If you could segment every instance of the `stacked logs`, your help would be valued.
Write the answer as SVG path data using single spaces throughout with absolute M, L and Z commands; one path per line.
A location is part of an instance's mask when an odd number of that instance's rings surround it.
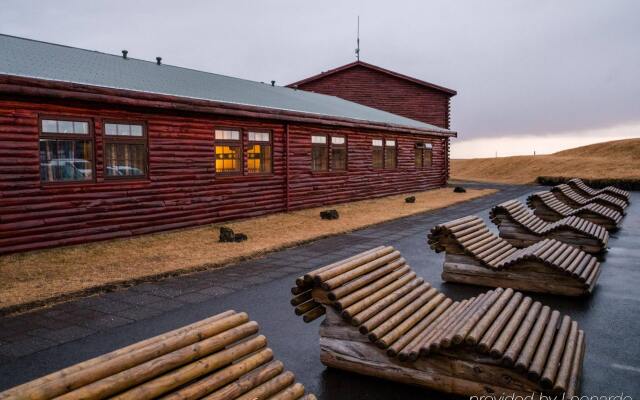
M 567 184 L 561 184 L 551 188 L 550 191 L 554 193 L 558 199 L 575 208 L 590 204 L 599 204 L 617 211 L 622 214 L 623 214 L 629 203 L 618 198 L 605 193 L 590 197 L 590 198 L 585 197 L 576 191 L 570 186 Z
M 468 216 L 444 224 L 436 225 L 428 236 L 428 242 L 431 248 L 437 252 L 445 251 L 449 247 L 454 247 L 472 256 L 485 266 L 498 270 L 514 266 L 529 261 L 535 261 L 553 268 L 576 278 L 590 288 L 594 285 L 600 271 L 600 264 L 596 258 L 575 247 L 554 239 L 544 239 L 526 248 L 518 249 L 503 239 L 491 232 L 482 219 L 476 216 Z
M 597 204 L 589 204 L 576 208 L 570 206 L 562 202 L 551 191 L 543 191 L 534 193 L 527 198 L 527 205 L 534 210 L 534 214 L 547 221 L 554 222 L 566 217 L 573 216 L 577 216 L 600 225 L 611 231 L 617 229 L 623 217 L 619 212 L 605 206 Z
M 414 273 L 401 255 L 391 246 L 375 248 L 313 271 L 297 279 L 292 302 L 298 315 L 303 315 L 306 323 L 324 314 L 324 307 L 329 306 L 341 315 L 342 319 L 356 328 L 389 357 L 395 357 L 404 362 L 411 362 L 439 354 L 449 354 L 456 349 L 491 357 L 520 372 L 543 389 L 564 392 L 571 396 L 576 393 L 584 351 L 584 332 L 578 329 L 577 322 L 511 289 L 498 288 L 463 301 L 452 301 Z M 311 303 L 303 314 L 299 306 Z
M 247 314 L 228 311 L 178 329 L 134 344 L 107 354 L 75 365 L 0 393 L 0 399 L 100 399 L 107 398 L 140 400 L 159 398 L 176 400 L 195 399 L 219 400 L 228 399 L 316 399 L 312 394 L 304 395 L 304 387 L 296 382 L 293 373 L 284 370 L 283 362 L 275 360 L 272 350 L 268 348 L 266 337 L 258 335 L 259 325 L 254 321 L 250 321 Z
M 580 178 L 573 178 L 567 182 L 571 187 L 584 196 L 588 198 L 597 196 L 601 194 L 607 194 L 615 197 L 627 203 L 628 204 L 630 200 L 630 193 L 626 191 L 613 186 L 608 186 L 602 189 L 597 190 L 590 187 Z
M 604 251 L 608 243 L 609 236 L 608 231 L 601 226 L 574 215 L 564 218 L 552 223 L 543 220 L 537 216 L 520 201 L 513 199 L 493 207 L 490 212 L 490 220 L 497 225 L 500 231 L 500 236 L 506 239 L 516 247 L 521 247 L 508 239 L 517 237 L 516 233 L 522 233 L 528 235 L 528 244 L 532 244 L 544 238 L 555 238 L 566 243 L 579 246 L 583 249 L 587 247 L 592 247 L 595 254 Z M 518 231 L 512 234 L 507 231 L 506 224 Z M 563 232 L 571 233 L 571 236 L 562 234 Z M 586 242 L 592 246 L 581 246 Z

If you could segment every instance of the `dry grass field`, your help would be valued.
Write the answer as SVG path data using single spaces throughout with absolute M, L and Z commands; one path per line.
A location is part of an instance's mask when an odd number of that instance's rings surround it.
M 533 183 L 538 176 L 554 176 L 577 177 L 593 179 L 600 178 L 640 178 L 640 139 L 626 139 L 595 144 L 562 151 L 550 155 L 468 159 L 452 160 L 451 167 L 452 179 L 490 182 L 513 183 Z
M 291 246 L 316 238 L 350 231 L 370 225 L 447 206 L 493 193 L 490 189 L 468 189 L 466 193 L 453 193 L 451 187 L 421 192 L 348 203 L 331 206 L 339 211 L 341 219 L 328 221 L 319 219 L 319 211 L 328 207 L 316 208 L 235 221 L 224 224 L 239 232 L 249 234 L 249 240 L 241 243 L 221 243 L 217 241 L 219 224 L 183 230 L 54 249 L 43 250 L 0 257 L 0 308 L 63 296 L 68 293 L 77 293 L 97 286 L 201 269 L 219 266 L 262 254 L 275 249 Z M 413 195 L 417 198 L 415 204 L 405 204 L 404 197 Z

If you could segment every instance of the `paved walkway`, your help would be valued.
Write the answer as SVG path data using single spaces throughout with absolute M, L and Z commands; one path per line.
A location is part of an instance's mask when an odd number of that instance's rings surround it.
M 480 185 L 501 187 L 499 193 L 444 209 L 404 218 L 347 234 L 316 241 L 306 245 L 270 254 L 266 257 L 241 263 L 222 269 L 207 271 L 145 284 L 66 303 L 14 317 L 0 318 L 0 390 L 143 339 L 229 309 L 247 311 L 251 318 L 258 321 L 276 354 L 307 388 L 324 399 L 390 399 L 425 398 L 429 393 L 424 390 L 324 368 L 319 361 L 317 321 L 307 326 L 294 316 L 289 303 L 289 290 L 295 278 L 304 272 L 381 244 L 390 244 L 399 249 L 419 275 L 450 296 L 459 299 L 475 295 L 486 290 L 477 287 L 442 283 L 440 277 L 443 255 L 432 252 L 426 245 L 426 233 L 435 224 L 474 213 L 488 220 L 490 206 L 505 200 L 518 197 L 523 198 L 537 188 L 522 186 Z M 577 319 L 587 334 L 587 349 L 583 393 L 640 395 L 640 295 L 637 290 L 640 285 L 640 194 L 634 193 L 632 205 L 620 231 L 612 240 L 599 285 L 590 299 L 581 300 L 558 298 L 540 295 L 535 296 Z

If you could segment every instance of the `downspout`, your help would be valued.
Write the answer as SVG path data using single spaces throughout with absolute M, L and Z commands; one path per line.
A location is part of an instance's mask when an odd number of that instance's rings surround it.
M 289 124 L 285 122 L 285 147 L 284 151 L 285 157 L 285 211 L 288 212 L 290 208 L 290 181 L 289 158 Z

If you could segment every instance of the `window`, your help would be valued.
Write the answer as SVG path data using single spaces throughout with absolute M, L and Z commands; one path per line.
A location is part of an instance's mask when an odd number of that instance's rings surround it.
M 372 167 L 378 169 L 382 169 L 384 165 L 383 145 L 383 141 L 379 139 L 372 139 Z
M 215 169 L 216 173 L 238 173 L 242 172 L 242 157 L 240 135 L 240 130 L 219 129 L 215 129 Z
M 143 124 L 137 123 L 119 123 L 105 122 L 104 127 L 105 150 L 104 154 L 105 178 L 140 178 L 146 176 L 147 152 L 147 146 L 145 130 Z
M 46 183 L 84 181 L 92 181 L 94 177 L 93 142 L 93 137 L 88 120 L 76 120 L 42 119 L 41 124 L 41 134 L 39 142 L 40 154 L 40 173 L 41 181 Z
M 416 143 L 415 150 L 415 164 L 416 168 L 424 168 L 432 166 L 432 145 L 429 143 Z
M 384 169 L 391 169 L 396 168 L 396 140 L 385 140 L 384 155 Z
M 312 135 L 311 139 L 312 155 L 312 171 L 328 171 L 328 155 L 327 136 Z
M 331 169 L 335 171 L 342 171 L 346 170 L 347 160 L 347 153 L 346 142 L 345 137 L 337 136 L 331 136 Z
M 255 132 L 249 131 L 248 136 L 249 146 L 247 151 L 248 173 L 272 173 L 272 149 L 270 139 L 270 132 Z

